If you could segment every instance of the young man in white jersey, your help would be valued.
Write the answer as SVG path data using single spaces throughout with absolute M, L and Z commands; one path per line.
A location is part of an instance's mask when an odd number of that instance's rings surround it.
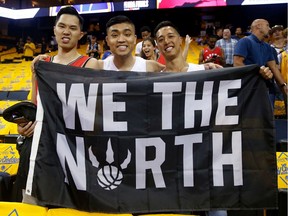
M 184 57 L 183 57 L 181 49 L 182 39 L 179 33 L 174 24 L 169 21 L 164 21 L 159 23 L 155 29 L 156 43 L 157 41 L 159 51 L 161 52 L 164 57 L 166 61 L 166 67 L 162 71 L 169 72 L 185 72 L 190 71 L 205 70 L 217 68 L 223 68 L 220 65 L 212 63 L 201 64 L 201 65 L 197 64 L 187 63 Z
M 135 34 L 135 27 L 132 21 L 128 17 L 121 15 L 112 18 L 107 22 L 106 27 L 106 34 L 107 32 L 106 40 L 109 47 L 113 55 L 103 61 L 99 61 L 99 68 L 106 70 L 126 71 L 149 72 L 157 72 L 161 71 L 164 67 L 163 65 L 155 61 L 151 60 L 145 60 L 137 56 L 133 56 L 132 52 L 135 48 L 137 36 Z

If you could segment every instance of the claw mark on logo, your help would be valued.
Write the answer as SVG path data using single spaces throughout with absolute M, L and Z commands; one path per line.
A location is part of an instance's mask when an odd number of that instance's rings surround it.
M 121 184 L 123 177 L 123 175 L 121 171 L 127 167 L 131 160 L 131 153 L 128 149 L 128 152 L 127 157 L 120 166 L 121 170 L 120 170 L 116 167 L 112 165 L 111 165 L 114 161 L 114 154 L 111 143 L 111 141 L 109 138 L 108 142 L 106 154 L 106 161 L 110 164 L 108 165 L 103 166 L 105 167 L 99 169 L 97 175 L 97 180 L 99 185 L 106 190 L 112 190 L 116 188 Z M 100 164 L 99 163 L 97 159 L 93 153 L 91 147 L 89 147 L 89 157 L 91 162 L 94 167 L 98 168 Z
M 19 216 L 19 215 L 16 209 L 13 210 L 13 211 L 8 214 L 8 216 Z

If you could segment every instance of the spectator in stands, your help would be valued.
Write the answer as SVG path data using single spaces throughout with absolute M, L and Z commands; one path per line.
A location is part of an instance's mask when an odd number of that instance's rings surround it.
M 26 40 L 26 42 L 24 46 L 24 53 L 23 58 L 24 56 L 25 61 L 32 61 L 33 59 L 34 53 L 36 49 L 36 47 L 34 43 L 32 41 L 31 37 L 28 36 Z
M 58 44 L 58 54 L 45 60 L 61 64 L 74 66 L 79 67 L 86 67 L 95 68 L 97 65 L 97 60 L 87 56 L 83 56 L 77 52 L 77 44 L 79 40 L 83 35 L 83 19 L 78 13 L 76 9 L 72 7 L 64 7 L 57 13 L 54 29 L 55 39 Z M 21 190 L 26 188 L 26 182 L 29 166 L 29 159 L 31 150 L 32 140 L 33 135 L 36 122 L 28 122 L 25 126 L 22 125 L 18 125 L 18 132 L 20 135 L 18 141 L 20 147 L 19 151 L 20 159 L 16 183 L 18 190 L 16 201 L 21 201 L 22 197 Z M 36 75 L 32 66 L 32 102 L 36 104 L 37 86 Z M 23 202 L 35 203 L 35 200 L 29 196 L 28 196 L 23 193 Z
M 154 39 L 150 37 L 144 39 L 142 43 L 143 44 L 142 47 L 141 54 L 140 56 L 145 59 L 150 60 L 154 60 L 164 65 L 165 65 L 165 60 L 163 56 L 164 55 L 161 55 L 157 48 L 156 43 Z M 186 55 L 187 57 L 188 50 L 188 46 L 186 49 Z M 188 45 L 189 47 L 189 44 Z
M 24 51 L 24 45 L 23 38 L 19 38 L 19 40 L 16 45 L 16 50 L 18 54 L 25 52 Z
M 215 33 L 216 37 L 217 35 L 217 40 L 218 40 L 222 39 L 223 35 L 223 28 L 219 27 L 221 28 L 216 28 Z
M 271 46 L 276 50 L 277 54 L 278 55 L 286 49 L 287 45 L 287 38 L 284 37 L 283 32 L 284 29 L 282 25 L 276 25 L 272 27 L 270 32 L 271 42 Z
M 106 40 L 104 38 L 103 43 L 103 54 L 101 59 L 104 60 L 105 59 L 112 54 L 110 50 L 110 48 L 107 44 Z
M 235 32 L 234 36 L 233 34 L 231 38 L 236 40 L 239 41 L 243 36 L 242 32 L 242 28 L 241 27 L 237 27 L 235 31 Z
M 276 64 L 275 58 L 273 55 L 272 49 L 268 43 L 264 42 L 265 39 L 269 34 L 270 29 L 268 20 L 262 19 L 257 19 L 252 22 L 251 26 L 251 30 L 252 34 L 239 40 L 236 46 L 234 54 L 234 66 L 240 66 L 254 64 L 258 64 L 259 66 L 263 66 L 267 65 L 269 70 L 271 70 L 278 85 L 285 97 L 287 97 L 288 90 L 287 85 L 282 76 Z M 274 99 L 273 101 L 274 95 L 270 94 L 272 107 L 274 107 Z M 267 79 L 272 79 L 272 74 L 265 77 Z M 275 82 L 266 82 L 269 87 Z
M 216 46 L 220 47 L 224 50 L 225 60 L 225 67 L 233 67 L 233 58 L 235 46 L 236 45 L 238 41 L 234 39 L 231 38 L 231 33 L 230 29 L 226 28 L 223 31 L 223 38 L 219 40 L 216 42 Z
M 151 37 L 151 31 L 150 27 L 146 26 L 142 26 L 144 27 L 141 27 L 140 32 L 142 40 L 142 41 L 141 41 L 136 44 L 135 53 L 136 56 L 140 56 L 142 48 L 142 45 L 143 40 L 149 37 Z
M 99 43 L 97 41 L 97 37 L 94 35 L 91 36 L 91 41 L 87 46 L 86 50 L 86 54 L 91 57 L 98 59 L 100 59 L 100 53 L 101 55 L 100 47 Z
M 225 64 L 224 50 L 220 47 L 215 46 L 217 39 L 218 38 L 214 35 L 213 35 L 208 38 L 208 43 L 207 41 L 208 46 L 200 51 L 199 58 L 199 64 L 211 62 L 214 63 L 224 66 Z
M 45 54 L 47 50 L 47 45 L 45 37 L 42 37 L 41 40 L 41 54 Z
M 278 55 L 280 70 L 283 78 L 286 84 L 288 81 L 288 64 L 287 66 L 288 60 L 288 47 L 286 44 L 285 50 L 279 53 Z M 284 97 L 284 102 L 285 106 L 286 118 L 288 113 L 287 106 L 287 97 Z M 283 36 L 285 39 L 287 45 L 287 35 L 288 29 L 287 27 L 284 31 L 283 29 Z
M 150 37 L 146 38 L 142 41 L 142 49 L 140 55 L 142 58 L 150 60 L 154 60 L 157 61 L 159 57 L 160 56 L 158 52 L 156 52 L 156 44 L 154 39 Z
M 275 58 L 275 61 L 284 79 L 285 75 L 284 75 L 281 70 L 285 69 L 284 68 L 280 66 L 280 61 L 281 53 L 285 51 L 287 47 L 287 38 L 284 37 L 283 32 L 284 29 L 282 25 L 276 25 L 272 27 L 270 31 L 270 44 L 273 49 Z M 276 86 L 274 84 L 274 91 L 270 90 L 271 100 L 272 98 L 272 93 L 276 94 L 275 95 L 275 101 L 277 97 L 279 100 L 284 100 L 284 98 L 282 96 L 280 89 Z M 287 83 L 287 80 L 284 81 Z

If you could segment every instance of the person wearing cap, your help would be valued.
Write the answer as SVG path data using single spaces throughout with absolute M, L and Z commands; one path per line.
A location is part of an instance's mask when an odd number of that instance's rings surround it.
M 283 31 L 284 29 L 282 25 L 276 25 L 272 27 L 270 32 L 271 40 L 271 46 L 276 50 L 277 54 L 277 55 L 284 51 L 287 45 L 287 39 L 286 41 L 283 35 Z
M 271 70 L 272 73 L 266 73 L 266 75 L 261 73 L 261 68 L 260 72 L 263 77 L 268 80 L 267 85 L 268 87 L 275 83 L 271 80 L 274 75 L 275 80 L 285 97 L 287 97 L 288 90 L 287 85 L 284 80 L 276 64 L 275 58 L 273 54 L 273 51 L 270 45 L 264 41 L 266 37 L 268 37 L 270 31 L 269 22 L 264 19 L 257 19 L 252 22 L 251 27 L 251 35 L 248 36 L 239 40 L 235 48 L 234 57 L 234 66 L 241 66 L 253 64 L 258 64 L 262 68 L 263 72 Z M 274 106 L 274 100 L 273 102 L 274 95 L 270 93 L 270 99 L 273 108 Z

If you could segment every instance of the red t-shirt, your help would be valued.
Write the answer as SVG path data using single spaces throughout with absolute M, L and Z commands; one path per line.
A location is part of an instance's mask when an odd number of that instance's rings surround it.
M 216 47 L 212 50 L 211 50 L 207 47 L 208 48 L 204 48 L 203 53 L 203 60 L 204 62 L 208 60 L 209 59 L 213 58 L 215 56 L 220 57 L 222 56 L 222 52 L 220 47 Z M 215 61 L 212 62 L 218 64 L 222 65 L 221 64 L 221 63 L 217 58 Z
M 166 62 L 164 56 L 161 54 L 160 53 L 158 60 L 157 58 L 157 62 L 162 63 L 160 64 L 166 65 Z

